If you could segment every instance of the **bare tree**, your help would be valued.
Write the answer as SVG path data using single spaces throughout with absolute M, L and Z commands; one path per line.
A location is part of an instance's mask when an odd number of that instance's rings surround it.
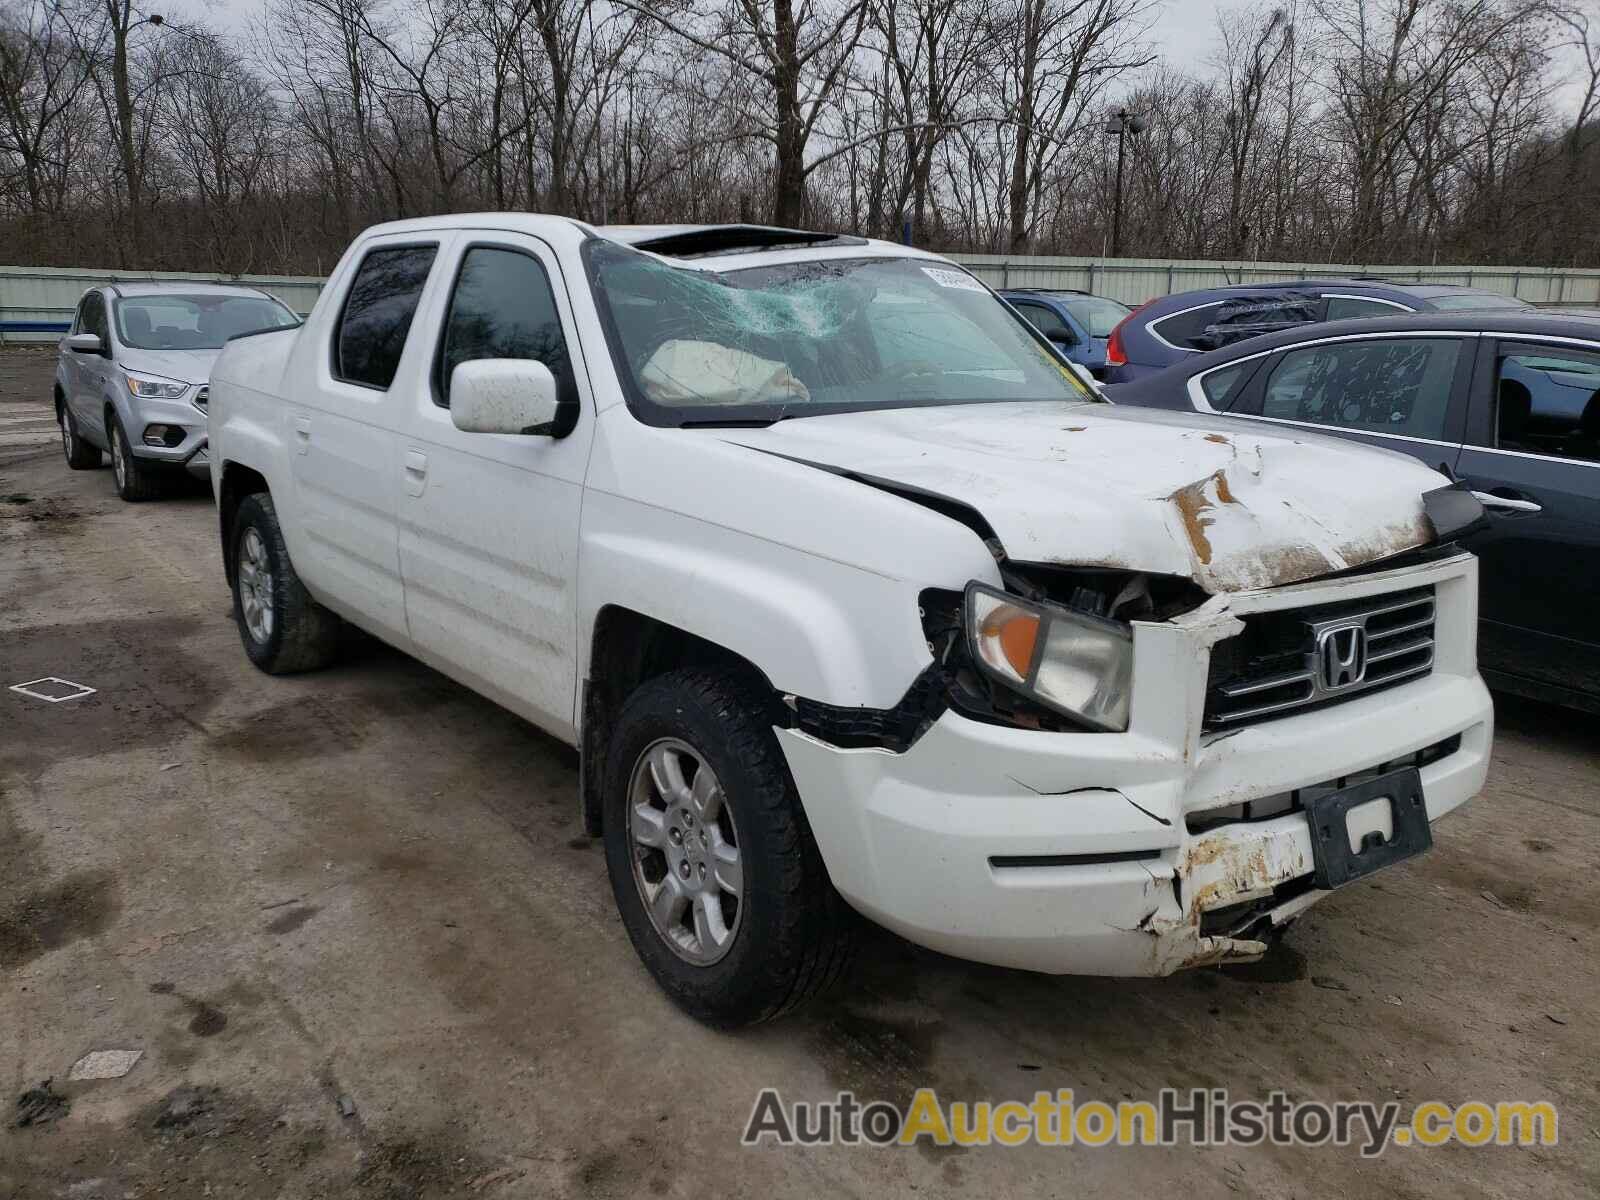
M 1000 63 L 997 112 L 1004 119 L 1010 165 L 1007 187 L 1007 221 L 1011 253 L 1026 251 L 1048 181 L 1058 160 L 1081 131 L 1107 86 L 1126 73 L 1149 64 L 1154 58 L 1140 42 L 1138 20 L 1149 7 L 1145 0 L 1006 0 L 990 9 L 991 40 Z
M 63 206 L 74 138 L 68 124 L 85 89 L 88 74 L 61 25 L 61 13 L 41 0 L 30 0 L 28 6 L 0 19 L 0 150 L 15 156 L 20 168 L 28 212 L 38 214 L 59 211 Z

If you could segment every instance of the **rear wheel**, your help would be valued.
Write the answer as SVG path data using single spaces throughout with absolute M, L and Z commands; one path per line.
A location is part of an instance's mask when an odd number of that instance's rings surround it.
M 113 472 L 119 496 L 126 502 L 138 502 L 155 498 L 161 494 L 163 480 L 159 468 L 148 465 L 134 455 L 119 417 L 112 411 L 108 411 L 107 430 L 110 444 Z
M 816 995 L 840 977 L 849 961 L 859 920 L 833 889 L 756 689 L 725 673 L 687 668 L 647 681 L 626 702 L 611 732 L 605 775 L 604 833 L 609 875 L 623 922 L 637 953 L 660 986 L 688 1013 L 715 1026 L 734 1027 L 772 1019 Z
M 64 454 L 69 468 L 76 470 L 97 469 L 102 463 L 101 451 L 83 440 L 79 435 L 75 419 L 67 405 L 62 403 L 59 410 L 59 420 Z
M 247 656 L 259 668 L 270 674 L 283 674 L 325 667 L 336 655 L 341 627 L 340 619 L 309 596 L 290 561 L 270 495 L 259 493 L 246 497 L 237 510 L 231 533 L 230 556 L 235 618 Z

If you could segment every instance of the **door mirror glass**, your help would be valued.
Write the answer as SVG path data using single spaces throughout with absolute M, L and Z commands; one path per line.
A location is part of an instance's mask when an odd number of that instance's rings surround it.
M 102 342 L 100 336 L 94 333 L 84 332 L 71 335 L 67 340 L 67 348 L 75 352 L 86 354 L 100 354 L 102 350 Z
M 1079 340 L 1075 333 L 1069 328 L 1064 326 L 1044 331 L 1050 341 L 1063 347 L 1071 347 L 1077 345 Z
M 450 377 L 450 414 L 455 427 L 466 432 L 551 436 L 560 407 L 555 378 L 546 364 L 532 359 L 477 359 L 458 363 Z

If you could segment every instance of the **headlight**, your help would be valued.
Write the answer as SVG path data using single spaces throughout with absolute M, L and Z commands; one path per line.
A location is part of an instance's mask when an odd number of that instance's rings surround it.
M 973 581 L 966 587 L 966 629 L 974 659 L 990 676 L 1039 703 L 1107 731 L 1122 731 L 1128 728 L 1132 672 L 1132 635 L 1128 625 L 1046 603 L 1024 600 Z
M 168 399 L 181 399 L 189 390 L 191 385 L 183 382 L 134 372 L 125 372 L 125 382 L 130 395 L 139 398 Z

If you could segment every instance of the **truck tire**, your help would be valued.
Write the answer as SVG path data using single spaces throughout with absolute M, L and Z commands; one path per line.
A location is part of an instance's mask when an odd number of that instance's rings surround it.
M 108 408 L 107 430 L 115 482 L 120 498 L 126 502 L 139 502 L 160 497 L 165 481 L 159 468 L 145 464 L 132 453 L 131 446 L 119 417 Z
M 291 563 L 269 494 L 255 493 L 242 500 L 233 522 L 229 548 L 235 618 L 245 650 L 253 664 L 268 674 L 284 674 L 316 669 L 328 664 L 336 655 L 342 621 L 310 596 Z
M 59 421 L 65 458 L 70 469 L 77 470 L 95 469 L 102 465 L 102 452 L 81 438 L 74 418 L 69 407 L 63 402 L 59 410 Z
M 775 1018 L 818 994 L 842 975 L 852 956 L 859 919 L 834 890 L 760 699 L 751 688 L 724 672 L 686 668 L 648 680 L 626 701 L 612 729 L 604 772 L 604 839 L 609 876 L 622 920 L 637 953 L 662 989 L 691 1016 L 716 1027 L 733 1028 Z

